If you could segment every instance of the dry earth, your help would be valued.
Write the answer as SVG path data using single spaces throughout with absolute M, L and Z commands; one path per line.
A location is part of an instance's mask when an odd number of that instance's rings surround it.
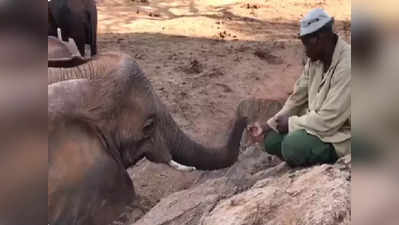
M 302 71 L 303 50 L 300 41 L 296 38 L 299 29 L 298 22 L 311 8 L 322 7 L 331 15 L 335 17 L 336 23 L 335 29 L 341 36 L 350 42 L 350 0 L 242 0 L 97 0 L 99 13 L 98 38 L 99 52 L 112 51 L 122 51 L 128 53 L 135 59 L 152 82 L 154 88 L 183 130 L 200 142 L 213 145 L 221 142 L 224 138 L 226 126 L 240 102 L 251 97 L 274 99 L 285 99 L 290 92 L 295 81 Z M 185 173 L 173 170 L 164 165 L 156 165 L 144 160 L 129 171 L 134 181 L 136 190 L 140 197 L 140 203 L 146 211 L 158 203 L 160 199 L 177 191 L 188 188 L 202 178 L 203 172 L 198 171 Z M 130 218 L 131 222 L 136 219 Z

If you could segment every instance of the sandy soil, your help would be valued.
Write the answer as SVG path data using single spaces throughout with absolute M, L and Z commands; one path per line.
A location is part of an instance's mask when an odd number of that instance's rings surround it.
M 302 69 L 301 61 L 303 49 L 296 37 L 298 30 L 298 20 L 311 8 L 323 6 L 337 21 L 337 27 L 340 31 L 349 29 L 350 4 L 345 0 L 325 1 L 292 0 L 288 1 L 272 0 L 268 1 L 208 0 L 172 0 L 161 1 L 151 0 L 99 0 L 98 6 L 99 14 L 99 51 L 120 50 L 128 53 L 134 57 L 151 80 L 156 90 L 182 127 L 188 132 L 203 137 L 207 141 L 212 140 L 215 134 L 224 131 L 223 126 L 232 115 L 235 108 L 241 100 L 250 97 L 285 98 Z
M 120 50 L 129 54 L 135 59 L 152 82 L 154 88 L 183 130 L 202 143 L 211 144 L 220 144 L 224 137 L 227 123 L 232 119 L 235 110 L 240 101 L 252 97 L 282 99 L 287 97 L 302 69 L 303 49 L 297 37 L 299 29 L 298 22 L 311 8 L 322 7 L 336 20 L 336 32 L 350 42 L 350 0 L 242 0 L 98 0 L 98 40 L 99 52 Z M 174 192 L 189 187 L 199 176 L 201 172 L 183 173 L 146 162 L 141 162 L 130 171 L 138 193 L 146 198 L 146 207 L 151 207 L 162 197 Z

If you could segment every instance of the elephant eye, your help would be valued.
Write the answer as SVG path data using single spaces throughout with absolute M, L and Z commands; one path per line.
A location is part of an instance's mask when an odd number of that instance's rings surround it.
M 145 130 L 153 126 L 154 124 L 154 120 L 153 119 L 149 119 L 149 121 L 148 119 L 144 125 L 144 128 L 143 129 Z

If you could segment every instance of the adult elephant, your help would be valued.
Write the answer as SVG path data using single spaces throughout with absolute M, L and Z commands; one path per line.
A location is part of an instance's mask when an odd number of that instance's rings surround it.
M 67 42 L 69 38 L 73 38 L 77 45 L 79 51 L 82 56 L 85 56 L 85 44 L 89 44 L 90 46 L 92 56 L 97 54 L 97 10 L 95 0 L 52 0 L 48 2 L 48 35 L 53 36 L 57 36 L 57 28 L 61 28 L 63 40 Z
M 174 165 L 174 161 L 187 166 L 192 166 L 202 170 L 211 170 L 224 168 L 231 165 L 237 160 L 242 133 L 247 124 L 246 119 L 237 117 L 233 123 L 226 144 L 216 148 L 205 147 L 186 136 L 174 121 L 166 107 L 156 95 L 149 81 L 131 57 L 120 53 L 108 53 L 94 57 L 91 61 L 78 67 L 68 68 L 49 68 L 48 105 L 48 149 L 49 153 L 48 190 L 48 215 L 50 224 L 64 225 L 105 225 L 117 218 L 127 205 L 133 201 L 135 195 L 132 182 L 126 170 L 144 157 L 154 162 Z

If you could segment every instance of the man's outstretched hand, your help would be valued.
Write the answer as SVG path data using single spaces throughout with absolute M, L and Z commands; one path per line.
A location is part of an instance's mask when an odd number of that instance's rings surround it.
M 270 129 L 270 128 L 266 123 L 263 127 L 259 122 L 255 122 L 255 123 L 250 125 L 247 127 L 247 131 L 249 134 L 250 139 L 252 143 L 258 143 L 263 141 L 264 140 L 264 136 Z
M 287 115 L 282 115 L 278 117 L 276 121 L 277 121 L 277 128 L 281 134 L 289 133 L 288 132 L 289 116 Z

